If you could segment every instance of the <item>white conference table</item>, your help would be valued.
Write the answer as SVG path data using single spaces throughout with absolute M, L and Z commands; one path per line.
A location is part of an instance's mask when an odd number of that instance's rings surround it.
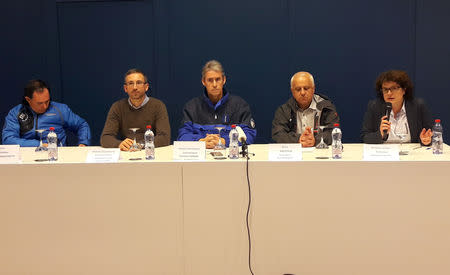
M 248 267 L 248 244 L 245 220 L 248 201 L 246 160 L 213 160 L 211 156 L 204 162 L 172 161 L 172 146 L 156 149 L 156 161 L 129 161 L 129 157 L 143 156 L 143 152 L 132 153 L 122 152 L 119 163 L 103 164 L 84 164 L 88 150 L 93 148 L 60 147 L 58 163 L 36 163 L 34 148 L 21 148 L 23 164 L 0 164 L 0 274 L 250 274 Z M 267 145 L 252 145 L 249 150 L 255 154 L 248 163 L 252 200 L 250 223 L 252 242 L 252 266 L 255 274 L 409 274 L 450 274 L 450 147 L 445 145 L 443 156 L 435 156 L 425 147 L 409 143 L 410 153 L 396 161 L 367 162 L 362 160 L 362 144 L 344 144 L 343 160 L 315 160 L 315 151 L 303 153 L 303 162 L 268 162 Z

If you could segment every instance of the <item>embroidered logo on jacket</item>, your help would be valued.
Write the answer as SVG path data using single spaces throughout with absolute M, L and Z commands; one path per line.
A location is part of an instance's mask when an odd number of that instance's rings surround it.
M 20 136 L 24 135 L 27 132 L 33 129 L 34 122 L 34 118 L 32 113 L 31 112 L 28 108 L 22 108 L 17 116 L 20 128 Z
M 27 121 L 29 117 L 27 113 L 21 112 L 23 113 L 21 113 L 18 115 L 18 119 L 22 121 L 22 122 Z

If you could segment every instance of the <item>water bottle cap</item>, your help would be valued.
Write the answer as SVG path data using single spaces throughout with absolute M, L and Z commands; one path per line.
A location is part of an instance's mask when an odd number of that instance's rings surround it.
M 230 126 L 232 127 L 230 128 L 236 128 L 236 125 L 234 124 Z
M 435 122 L 436 123 L 440 123 L 442 121 L 440 119 L 436 119 Z
M 147 125 L 146 127 L 147 129 L 151 129 L 152 128 L 151 125 Z
M 54 127 L 50 127 L 49 129 L 50 131 L 54 131 Z
M 339 127 L 341 125 L 339 123 L 335 123 L 334 126 L 335 127 Z

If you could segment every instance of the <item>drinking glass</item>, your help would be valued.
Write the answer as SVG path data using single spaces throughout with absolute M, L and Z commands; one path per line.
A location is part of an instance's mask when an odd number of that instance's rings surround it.
M 129 128 L 129 130 L 133 132 L 133 143 L 130 148 L 129 151 L 132 152 L 139 151 L 141 149 L 139 145 L 137 144 L 136 139 L 136 131 L 140 129 L 141 128 Z
M 403 124 L 404 128 L 400 127 L 399 128 L 400 124 L 397 124 L 395 130 L 394 129 L 394 133 L 400 140 L 400 146 L 399 155 L 408 155 L 408 150 L 404 149 L 403 148 L 403 142 L 408 135 L 409 134 L 408 127 L 407 123 Z
M 222 143 L 221 136 L 221 130 L 225 128 L 222 126 L 218 126 L 214 128 L 218 130 L 218 132 L 219 140 L 217 145 L 215 145 L 214 149 L 215 155 L 214 153 L 214 158 L 218 159 L 222 159 L 226 158 L 225 150 L 226 150 L 225 144 Z
M 36 129 L 35 131 L 39 133 L 40 137 L 40 140 L 39 145 L 40 146 L 36 147 L 35 152 L 46 151 L 47 151 L 47 147 L 44 147 L 43 144 L 42 139 L 42 135 L 45 130 L 46 129 Z
M 218 130 L 219 140 L 218 144 L 216 145 L 214 149 L 217 150 L 223 150 L 225 149 L 225 145 L 223 143 L 222 145 L 221 136 L 220 134 L 222 129 L 224 129 L 224 127 L 222 126 L 218 126 L 214 128 Z
M 316 155 L 316 159 L 327 159 L 329 158 L 328 149 L 328 145 L 324 142 L 323 137 L 323 132 L 325 128 L 325 126 L 319 126 L 320 132 L 318 133 L 321 133 L 321 140 L 317 146 L 315 147 Z

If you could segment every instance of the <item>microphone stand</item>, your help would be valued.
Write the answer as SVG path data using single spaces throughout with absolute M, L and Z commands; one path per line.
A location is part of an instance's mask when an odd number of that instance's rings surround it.
M 248 146 L 245 140 L 244 140 L 240 143 L 242 143 L 242 150 L 240 154 L 241 154 L 243 158 L 249 158 L 248 153 Z
M 249 153 L 248 150 L 248 145 L 245 140 L 243 140 L 241 141 L 242 147 L 242 151 L 240 153 L 244 159 L 245 158 L 250 159 L 249 155 L 255 156 L 255 154 L 253 153 Z

